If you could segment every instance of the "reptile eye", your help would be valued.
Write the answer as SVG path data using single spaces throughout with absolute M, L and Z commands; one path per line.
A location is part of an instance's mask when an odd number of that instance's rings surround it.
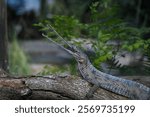
M 85 61 L 82 59 L 80 59 L 79 62 L 82 63 Z

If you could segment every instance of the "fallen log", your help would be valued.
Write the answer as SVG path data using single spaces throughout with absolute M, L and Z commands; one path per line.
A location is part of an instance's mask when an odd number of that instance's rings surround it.
M 47 99 L 52 100 L 58 100 L 62 99 L 69 100 L 73 100 L 78 99 L 76 100 L 81 100 L 85 99 L 86 95 L 90 89 L 91 87 L 91 85 L 86 81 L 81 78 L 76 76 L 66 75 L 67 76 L 62 75 L 58 75 L 40 76 L 25 76 L 17 77 L 5 75 L 0 75 L 0 99 L 22 99 L 33 100 L 38 99 L 43 100 Z M 92 98 L 90 99 L 101 100 L 121 100 L 128 99 L 128 98 L 114 93 L 101 88 L 99 88 L 94 94 Z M 150 78 L 148 75 L 147 77 L 143 76 L 131 76 L 129 77 L 124 77 L 124 78 L 132 80 L 136 80 L 138 82 L 142 83 L 147 86 L 150 87 Z

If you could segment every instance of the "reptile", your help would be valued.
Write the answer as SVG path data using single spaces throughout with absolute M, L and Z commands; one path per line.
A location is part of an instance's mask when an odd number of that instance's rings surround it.
M 84 80 L 88 81 L 90 83 L 95 84 L 93 85 L 107 90 L 112 92 L 129 98 L 130 99 L 140 99 L 138 100 L 150 99 L 150 88 L 142 84 L 135 81 L 125 79 L 114 76 L 103 72 L 95 68 L 91 63 L 87 55 L 82 51 L 74 45 L 69 43 L 59 35 L 56 31 L 51 25 L 47 25 L 47 28 L 48 26 L 50 30 L 54 31 L 54 32 L 58 37 L 60 39 L 59 43 L 48 37 L 47 35 L 43 34 L 42 35 L 50 41 L 54 43 L 64 49 L 68 52 L 74 57 L 78 64 L 78 68 Z M 63 44 L 60 43 L 63 42 Z

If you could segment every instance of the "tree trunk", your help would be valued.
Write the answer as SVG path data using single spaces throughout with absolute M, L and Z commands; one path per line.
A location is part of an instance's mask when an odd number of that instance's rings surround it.
M 7 44 L 7 21 L 6 14 L 7 10 L 6 12 L 6 7 L 5 0 L 0 0 L 0 69 L 5 69 L 3 70 L 8 71 L 8 59 Z
M 47 0 L 41 0 L 41 1 L 40 5 L 41 3 L 40 8 L 40 13 L 41 19 L 42 19 L 46 18 L 47 12 L 47 5 L 48 7 L 47 3 L 48 4 Z

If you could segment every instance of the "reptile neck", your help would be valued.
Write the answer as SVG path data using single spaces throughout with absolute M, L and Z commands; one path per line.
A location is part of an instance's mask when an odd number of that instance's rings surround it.
M 131 99 L 150 99 L 150 88 L 149 88 L 144 85 L 134 81 L 121 78 L 104 73 L 96 69 L 91 63 L 87 57 L 87 61 L 84 65 L 82 62 L 82 64 L 78 62 L 78 67 L 80 72 L 84 79 L 93 84 L 110 91 L 118 94 L 122 95 Z

